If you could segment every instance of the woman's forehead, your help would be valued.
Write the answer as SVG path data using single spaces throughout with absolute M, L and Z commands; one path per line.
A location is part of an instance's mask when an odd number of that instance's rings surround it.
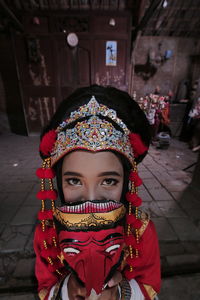
M 118 156 L 113 153 L 114 152 L 108 151 L 104 151 L 96 152 L 80 150 L 76 150 L 71 152 L 64 157 L 63 164 L 63 168 L 71 168 L 76 169 L 76 168 L 80 169 L 81 167 L 86 168 L 88 169 L 94 167 L 92 168 L 98 167 L 98 169 L 102 168 L 107 169 L 113 169 L 117 168 L 120 169 L 122 168 L 122 164 Z

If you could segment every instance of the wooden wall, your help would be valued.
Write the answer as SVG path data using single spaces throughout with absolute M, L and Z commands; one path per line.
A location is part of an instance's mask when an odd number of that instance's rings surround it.
M 16 58 L 16 62 L 15 67 L 18 71 L 18 87 L 20 91 L 22 104 L 21 108 L 24 112 L 24 116 L 26 124 L 25 127 L 29 135 L 34 134 L 38 134 L 51 118 L 60 102 L 76 88 L 96 83 L 103 85 L 112 85 L 124 90 L 128 90 L 128 85 L 130 58 L 130 43 L 131 21 L 130 14 L 125 12 L 119 12 L 114 15 L 115 26 L 109 26 L 109 19 L 114 16 L 110 13 L 98 13 L 90 15 L 86 12 L 80 14 L 68 15 L 58 14 L 34 17 L 27 15 L 23 17 L 23 24 L 26 29 L 26 33 L 22 34 L 16 33 L 12 35 L 13 41 L 13 54 Z M 106 54 L 106 41 L 117 41 L 117 66 L 106 66 L 105 60 Z M 69 32 L 76 32 L 80 42 L 76 48 L 72 48 L 67 44 L 66 37 Z M 15 104 L 19 106 L 19 101 Z M 9 82 L 10 87 L 13 85 Z

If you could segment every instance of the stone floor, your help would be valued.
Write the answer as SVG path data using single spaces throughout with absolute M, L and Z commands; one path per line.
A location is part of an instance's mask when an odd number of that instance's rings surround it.
M 182 170 L 197 161 L 197 154 L 192 152 L 185 143 L 172 139 L 170 147 L 166 150 L 156 149 L 156 146 L 151 146 L 149 153 L 139 168 L 140 175 L 143 180 L 143 185 L 139 188 L 139 193 L 143 200 L 143 209 L 149 213 L 156 226 L 160 244 L 163 276 L 178 275 L 200 271 L 200 200 L 199 191 L 193 188 L 190 183 L 194 167 L 190 168 L 186 171 Z M 0 135 L 1 143 L 0 151 L 1 161 L 0 177 L 1 175 L 0 199 L 0 299 L 3 293 L 18 286 L 18 292 L 25 287 L 32 289 L 36 284 L 34 276 L 34 254 L 32 245 L 34 228 L 36 221 L 36 216 L 40 206 L 39 200 L 36 199 L 35 195 L 39 188 L 39 182 L 35 175 L 36 168 L 40 166 L 41 162 L 38 153 L 38 149 L 39 137 L 35 136 L 31 137 L 20 136 L 12 134 Z M 163 289 L 163 293 L 168 290 L 171 280 L 179 285 L 181 281 L 178 276 L 176 280 L 166 279 Z M 159 299 L 178 299 L 170 296 Z M 198 282 L 200 276 L 194 275 Z M 184 276 L 188 282 L 193 279 L 188 279 Z M 182 300 L 191 299 L 182 297 Z M 28 299 L 22 297 L 18 299 Z M 197 298 L 190 298 L 196 300 Z

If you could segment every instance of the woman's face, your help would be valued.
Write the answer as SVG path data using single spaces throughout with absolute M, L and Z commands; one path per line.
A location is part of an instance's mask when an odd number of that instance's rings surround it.
M 89 200 L 111 200 L 120 201 L 123 187 L 124 177 L 123 167 L 118 157 L 114 153 L 107 151 L 93 153 L 93 152 L 77 150 L 72 152 L 65 156 L 62 167 L 62 187 L 65 201 L 68 202 L 84 201 Z

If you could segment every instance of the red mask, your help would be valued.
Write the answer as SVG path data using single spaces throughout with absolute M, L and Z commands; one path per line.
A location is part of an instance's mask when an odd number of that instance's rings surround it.
M 114 229 L 102 230 L 98 232 L 73 232 L 61 231 L 59 235 L 59 240 L 61 249 L 65 259 L 71 269 L 75 271 L 80 280 L 84 283 L 87 291 L 87 296 L 89 296 L 93 288 L 97 294 L 101 293 L 105 284 L 109 278 L 112 268 L 117 269 L 119 266 L 124 242 L 123 237 L 123 230 L 122 226 L 118 226 L 118 227 Z
M 62 224 L 58 234 L 59 242 L 62 253 L 62 258 L 66 261 L 68 266 L 74 271 L 77 276 L 85 285 L 88 297 L 91 293 L 93 288 L 97 294 L 100 294 L 108 281 L 112 276 L 115 270 L 120 268 L 121 262 L 123 257 L 124 239 L 124 229 L 122 225 L 118 223 L 121 218 L 124 215 L 125 209 L 122 204 L 117 204 L 114 209 L 110 208 L 109 211 L 106 211 L 95 213 L 80 214 L 80 209 L 79 212 L 75 217 L 77 222 L 77 215 L 79 215 L 80 219 L 80 224 L 84 225 L 84 229 L 80 231 L 80 227 L 75 230 L 73 223 L 73 230 L 65 230 L 63 222 L 69 224 L 69 220 L 72 215 L 68 212 L 57 210 L 56 215 L 56 219 Z M 102 214 L 102 221 L 109 215 L 110 222 L 106 222 L 106 225 L 99 224 L 93 227 L 90 221 L 87 229 L 85 223 L 84 218 L 91 220 L 91 217 L 100 220 Z M 60 216 L 64 214 L 65 222 Z M 121 209 L 120 218 L 118 213 Z M 87 206 L 87 212 L 88 210 L 88 204 Z

